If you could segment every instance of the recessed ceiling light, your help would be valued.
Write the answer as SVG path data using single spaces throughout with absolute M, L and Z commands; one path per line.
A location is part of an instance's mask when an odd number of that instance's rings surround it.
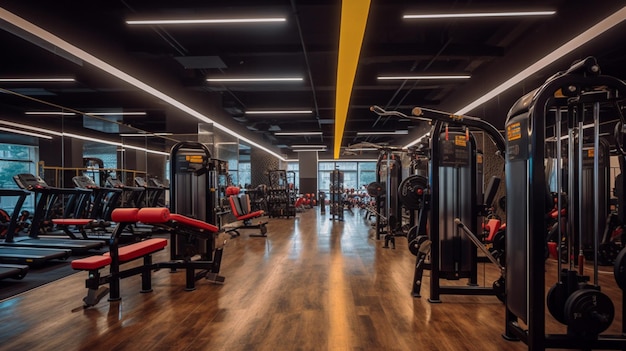
M 398 130 L 394 131 L 378 131 L 362 132 L 358 132 L 355 134 L 359 136 L 368 135 L 401 135 L 408 134 L 408 130 Z
M 127 20 L 126 23 L 130 25 L 165 25 L 188 24 L 226 24 L 249 23 L 262 23 L 285 22 L 287 18 L 281 17 L 271 17 L 267 18 L 240 18 L 208 19 L 169 19 L 147 20 Z
M 303 77 L 265 77 L 255 78 L 249 77 L 251 78 L 207 78 L 206 81 L 209 82 L 284 82 L 299 81 L 303 81 Z
M 86 112 L 85 114 L 89 115 L 100 116 L 118 115 L 125 116 L 145 116 L 147 112 L 118 112 L 113 111 L 109 112 Z
M 557 11 L 519 11 L 517 12 L 493 12 L 471 13 L 450 13 L 428 14 L 410 14 L 402 16 L 405 19 L 438 19 L 461 18 L 477 18 L 500 17 L 512 17 L 535 16 L 545 16 L 554 15 Z
M 28 115 L 50 116 L 72 116 L 77 114 L 72 112 L 52 111 L 26 111 L 25 114 Z
M 274 135 L 279 136 L 306 136 L 321 135 L 324 133 L 320 131 L 316 131 L 318 132 L 275 132 Z
M 245 114 L 251 114 L 262 115 L 273 114 L 271 115 L 278 114 L 311 114 L 313 110 L 250 110 L 245 112 Z
M 378 76 L 377 79 L 382 80 L 436 80 L 457 79 L 468 79 L 472 77 L 469 75 L 417 75 L 415 76 Z
M 313 145 L 305 144 L 303 145 L 291 145 L 291 148 L 325 148 L 328 146 L 324 145 Z
M 0 78 L 0 82 L 54 82 L 75 82 L 75 79 L 71 78 Z

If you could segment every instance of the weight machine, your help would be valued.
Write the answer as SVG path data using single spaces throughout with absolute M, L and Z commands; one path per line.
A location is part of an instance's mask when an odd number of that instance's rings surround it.
M 398 190 L 399 196 L 403 203 L 410 208 L 419 210 L 418 225 L 410 229 L 408 234 L 409 248 L 417 257 L 413 282 L 412 296 L 420 297 L 422 274 L 425 264 L 425 257 L 429 252 L 431 257 L 430 302 L 439 303 L 441 294 L 466 295 L 496 295 L 501 298 L 500 287 L 504 282 L 500 279 L 495 282 L 493 287 L 479 287 L 477 283 L 477 247 L 484 249 L 483 244 L 475 241 L 473 231 L 482 230 L 478 223 L 478 217 L 484 214 L 485 207 L 482 202 L 482 179 L 477 179 L 483 174 L 479 170 L 478 153 L 473 135 L 469 131 L 468 127 L 477 128 L 486 132 L 500 151 L 504 150 L 504 139 L 498 130 L 490 124 L 478 118 L 453 115 L 440 111 L 415 107 L 412 117 L 396 111 L 386 111 L 376 105 L 370 109 L 377 114 L 431 122 L 430 140 L 429 175 L 428 179 L 418 175 L 410 176 L 402 182 Z M 468 286 L 440 286 L 441 278 L 451 280 L 468 278 Z M 487 257 L 493 262 L 491 253 L 486 252 Z M 426 238 L 426 222 L 430 227 Z
M 172 147 L 170 154 L 170 200 L 171 212 L 203 221 L 220 227 L 220 213 L 225 212 L 222 203 L 223 193 L 220 187 L 220 179 L 225 177 L 228 169 L 227 162 L 211 158 L 211 153 L 207 146 L 201 143 L 193 142 L 179 142 Z M 174 231 L 171 232 L 170 249 L 171 260 L 184 260 L 195 255 L 200 255 L 200 261 L 210 262 L 212 268 L 207 273 L 218 274 L 223 250 L 219 246 L 217 232 L 212 238 L 199 236 L 180 235 Z
M 511 340 L 520 340 L 527 344 L 529 350 L 543 350 L 547 348 L 574 349 L 626 349 L 626 329 L 622 323 L 621 335 L 601 335 L 612 323 L 615 313 L 611 299 L 600 290 L 598 279 L 598 264 L 597 253 L 600 215 L 600 182 L 596 181 L 592 192 L 583 185 L 585 130 L 592 125 L 593 152 L 593 179 L 600 180 L 600 124 L 624 123 L 620 104 L 626 95 L 626 83 L 613 77 L 601 75 L 599 66 L 592 56 L 549 78 L 543 85 L 519 99 L 510 110 L 506 122 L 507 255 L 506 262 L 506 312 L 504 337 Z M 547 225 L 546 213 L 554 205 L 546 181 L 546 141 L 552 138 L 556 140 L 557 166 L 563 163 L 561 140 L 567 138 L 568 196 L 568 208 L 578 208 L 577 212 L 568 210 L 567 231 L 561 230 L 562 222 L 557 220 L 558 233 L 567 232 L 569 243 L 573 243 L 572 236 L 579 236 L 578 272 L 573 269 L 575 262 L 568 253 L 566 257 L 569 268 L 564 268 L 558 258 L 558 282 L 550 288 L 545 302 L 545 233 Z M 583 216 L 593 221 L 593 280 L 584 274 L 584 255 L 582 247 Z M 545 325 L 546 304 L 552 316 L 568 328 L 565 334 L 546 334 Z M 626 264 L 623 250 L 615 264 L 615 277 L 620 288 L 626 290 Z M 593 195 L 593 209 L 581 207 L 589 193 Z M 562 196 L 557 196 L 557 209 L 560 214 L 564 205 Z M 557 172 L 557 189 L 565 188 L 562 184 L 562 172 Z M 626 300 L 622 291 L 622 317 Z

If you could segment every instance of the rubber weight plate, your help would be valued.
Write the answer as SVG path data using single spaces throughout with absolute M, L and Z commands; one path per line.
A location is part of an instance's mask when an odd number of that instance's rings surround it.
M 547 296 L 547 306 L 550 313 L 556 320 L 563 324 L 567 324 L 564 312 L 565 304 L 567 300 L 568 294 L 567 288 L 564 283 L 558 282 L 549 289 Z
M 617 284 L 624 292 L 626 289 L 626 248 L 623 248 L 615 260 L 614 267 L 614 276 Z
M 407 210 L 419 210 L 422 206 L 422 201 L 424 192 L 428 185 L 428 181 L 426 177 L 421 176 L 417 175 L 413 175 L 403 179 L 398 188 L 398 197 L 400 201 Z
M 614 306 L 610 298 L 605 294 L 598 290 L 592 289 L 582 289 L 576 291 L 569 296 L 565 304 L 565 308 L 564 313 L 569 330 L 586 335 L 597 335 L 609 328 L 614 318 L 615 311 Z
M 368 184 L 366 188 L 367 192 L 370 196 L 376 197 L 384 194 L 384 190 L 381 184 L 376 182 L 371 182 L 373 183 Z

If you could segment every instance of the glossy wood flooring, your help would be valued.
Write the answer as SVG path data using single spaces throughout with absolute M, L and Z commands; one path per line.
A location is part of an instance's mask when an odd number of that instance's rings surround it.
M 93 308 L 71 312 L 83 304 L 85 272 L 81 272 L 0 303 L 0 350 L 329 350 L 525 350 L 525 344 L 505 341 L 502 337 L 504 307 L 494 296 L 459 296 L 443 295 L 441 305 L 427 302 L 429 283 L 425 278 L 421 299 L 411 298 L 410 293 L 415 258 L 406 250 L 406 240 L 398 239 L 396 250 L 382 249 L 382 242 L 372 239 L 369 223 L 362 214 L 346 214 L 344 222 L 331 221 L 328 214 L 320 215 L 317 208 L 298 214 L 298 219 L 269 219 L 267 238 L 240 237 L 229 241 L 224 253 L 222 273 L 226 278 L 224 285 L 213 285 L 201 280 L 193 292 L 184 292 L 184 274 L 161 270 L 153 274 L 153 293 L 139 294 L 140 282 L 138 276 L 122 280 L 122 302 L 109 302 L 105 299 Z M 484 264 L 479 281 L 490 285 L 496 277 L 492 264 Z M 562 332 L 565 328 L 548 318 L 549 327 Z M 619 330 L 621 319 L 618 312 L 612 330 Z M 609 283 L 613 274 L 606 273 L 600 276 Z M 163 251 L 156 260 L 167 260 L 167 251 Z

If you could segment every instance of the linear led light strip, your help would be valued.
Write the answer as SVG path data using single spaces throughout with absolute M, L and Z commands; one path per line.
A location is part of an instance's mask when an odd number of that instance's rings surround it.
M 593 39 L 622 22 L 626 19 L 626 7 L 622 8 L 569 41 L 545 56 L 533 64 L 507 80 L 492 90 L 456 112 L 455 115 L 463 115 L 486 102 L 519 83 L 528 77 L 554 62 L 582 45 L 592 41 Z M 417 143 L 419 138 L 406 145 L 405 148 L 409 147 Z
M 469 79 L 472 77 L 469 75 L 421 75 L 419 76 L 380 76 L 376 78 L 379 80 L 437 80 L 458 79 Z
M 124 81 L 190 115 L 205 123 L 212 123 L 214 127 L 230 135 L 234 136 L 251 145 L 257 147 L 274 156 L 284 161 L 283 156 L 255 142 L 232 131 L 228 128 L 217 123 L 201 113 L 184 104 L 121 70 L 107 63 L 45 30 L 0 7 L 0 18 L 17 27 L 83 60 Z
M 271 115 L 278 114 L 308 114 L 312 113 L 312 110 L 254 110 L 250 111 L 246 111 L 245 114 L 255 114 L 259 115 L 264 114 L 273 114 Z
M 287 20 L 284 18 L 234 18 L 232 19 L 185 19 L 173 20 L 175 19 L 168 20 L 164 19 L 160 20 L 127 20 L 126 23 L 130 25 L 158 25 L 181 24 L 221 24 L 244 23 L 265 23 L 280 22 L 284 22 Z
M 299 81 L 303 81 L 302 77 L 268 77 L 264 78 L 207 78 L 206 81 L 209 82 L 280 82 L 285 81 L 290 82 Z
M 306 136 L 321 135 L 324 133 L 320 131 L 318 132 L 275 132 L 274 135 L 277 136 Z
M 169 156 L 169 153 L 138 147 L 117 142 L 94 138 L 89 136 L 84 136 L 76 134 L 63 132 L 59 132 L 12 122 L 8 121 L 0 120 L 0 124 L 12 127 L 25 129 L 29 130 L 63 137 L 63 136 L 89 141 L 99 142 L 105 144 L 125 147 L 160 155 Z M 0 127 L 0 130 L 22 134 L 35 136 L 47 139 L 53 139 L 48 135 L 35 135 L 35 133 L 27 134 L 27 132 Z
M 74 82 L 75 80 L 76 79 L 70 78 L 0 78 L 0 82 Z
M 532 16 L 545 16 L 552 15 L 556 13 L 556 11 L 521 11 L 519 12 L 495 12 L 473 13 L 460 13 L 438 14 L 417 14 L 411 15 L 411 14 L 402 16 L 405 19 L 430 19 L 467 18 L 490 17 L 509 17 Z

